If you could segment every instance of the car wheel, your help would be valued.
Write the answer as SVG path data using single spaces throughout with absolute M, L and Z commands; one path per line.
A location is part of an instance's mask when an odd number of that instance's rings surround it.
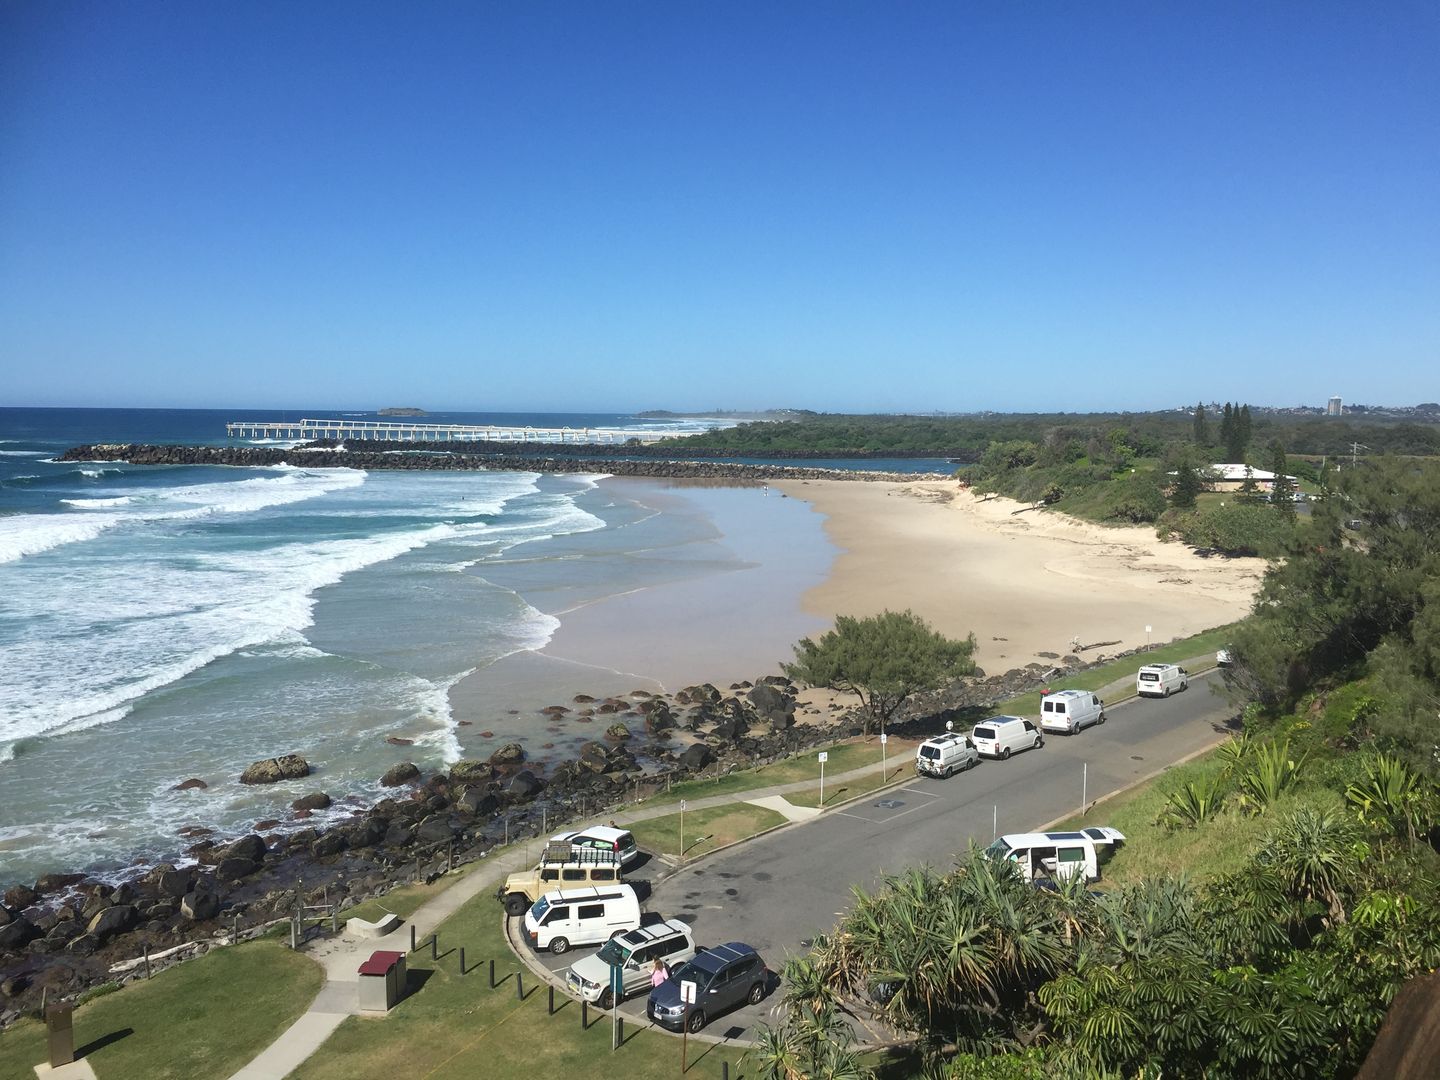
M 1011 755 L 1011 750 L 1009 747 L 1005 747 L 1001 752 L 1001 760 L 1008 760 Z
M 758 1004 L 764 996 L 764 985 L 758 981 L 752 987 L 747 999 L 751 1005 Z
M 549 947 L 551 952 L 557 955 L 565 953 L 571 945 L 565 937 L 555 937 L 551 942 Z
M 693 1033 L 697 1033 L 705 1026 L 706 1018 L 703 1010 L 695 1009 L 689 1015 L 686 1022 L 686 1026 L 689 1032 Z
M 1169 687 L 1167 687 L 1163 690 L 1162 697 L 1167 698 L 1170 696 L 1171 691 Z
M 1106 721 L 1106 715 L 1102 712 L 1099 716 L 1097 723 L 1102 724 Z
M 943 773 L 943 778 L 946 779 L 950 778 L 953 774 L 953 767 L 947 766 Z
M 966 770 L 972 769 L 979 764 L 979 760 L 978 756 L 969 760 L 966 766 Z
M 1043 747 L 1043 737 L 1037 736 L 1033 744 L 1033 748 L 1038 749 Z
M 507 916 L 515 917 L 522 916 L 529 905 L 521 894 L 511 894 L 505 898 L 504 909 Z
M 597 1002 L 598 1006 L 603 1010 L 608 1010 L 614 1007 L 614 996 L 611 989 L 606 988 L 601 994 Z

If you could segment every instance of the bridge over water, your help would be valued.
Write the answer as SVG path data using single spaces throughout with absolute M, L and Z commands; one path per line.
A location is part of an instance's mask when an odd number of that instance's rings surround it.
M 618 428 L 545 428 L 514 426 L 439 424 L 347 419 L 300 419 L 296 420 L 226 422 L 227 435 L 232 438 L 301 440 L 331 439 L 336 440 L 356 439 L 435 442 L 483 440 L 526 443 L 623 444 L 632 439 L 645 443 L 654 442 L 678 433 Z

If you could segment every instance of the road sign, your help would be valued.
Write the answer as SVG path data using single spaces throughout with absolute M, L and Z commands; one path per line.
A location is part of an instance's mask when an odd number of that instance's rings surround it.
M 610 964 L 610 988 L 612 996 L 612 1007 L 616 1006 L 624 995 L 623 984 L 623 970 L 620 964 Z
M 823 764 L 828 760 L 828 751 L 821 751 L 818 755 L 818 761 Z
M 888 735 L 882 732 L 879 736 L 880 745 L 884 746 L 888 740 Z
M 696 982 L 689 980 L 680 980 L 680 991 L 682 1004 L 694 1005 L 696 1001 L 696 992 L 697 986 Z

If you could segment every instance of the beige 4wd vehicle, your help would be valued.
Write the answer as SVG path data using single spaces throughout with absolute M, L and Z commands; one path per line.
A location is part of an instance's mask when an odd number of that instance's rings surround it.
M 543 894 L 556 890 L 611 885 L 620 881 L 622 868 L 620 853 L 612 850 L 577 848 L 568 841 L 550 842 L 535 868 L 510 874 L 495 895 L 503 903 L 506 915 L 522 916 Z

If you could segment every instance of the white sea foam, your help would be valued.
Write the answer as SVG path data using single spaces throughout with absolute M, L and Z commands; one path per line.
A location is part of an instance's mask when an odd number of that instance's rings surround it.
M 0 450 L 0 456 L 23 457 L 45 457 L 50 451 L 9 450 Z
M 91 540 L 124 519 L 119 515 L 19 514 L 0 516 L 0 563 L 9 562 L 67 544 Z
M 129 504 L 133 501 L 130 496 L 118 496 L 110 498 L 82 499 L 64 499 L 60 501 L 64 504 L 81 509 L 92 509 L 111 508 Z

